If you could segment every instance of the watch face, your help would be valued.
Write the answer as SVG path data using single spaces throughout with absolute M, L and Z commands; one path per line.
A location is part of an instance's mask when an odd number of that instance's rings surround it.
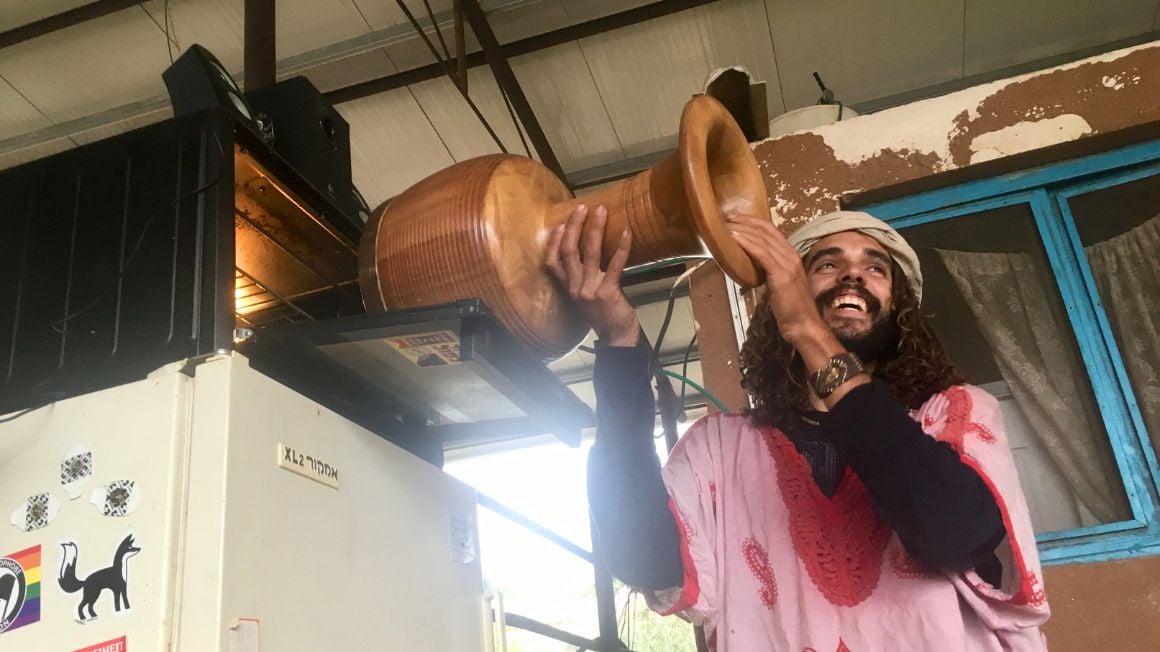
M 829 386 L 838 381 L 841 374 L 841 369 L 836 364 L 831 364 L 826 367 L 820 381 L 823 386 Z
M 820 397 L 825 397 L 829 395 L 841 384 L 848 378 L 849 365 L 845 360 L 836 357 L 829 360 L 825 367 L 818 371 L 815 377 L 814 386 L 815 393 Z

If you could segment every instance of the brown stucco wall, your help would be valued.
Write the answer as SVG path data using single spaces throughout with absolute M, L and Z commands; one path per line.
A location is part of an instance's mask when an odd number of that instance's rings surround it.
M 768 139 L 753 146 L 765 177 L 774 220 L 790 227 L 837 208 L 842 194 L 871 190 L 983 162 L 1160 120 L 1160 44 L 1155 42 L 1055 68 L 984 85 L 798 133 Z
M 1044 630 L 1051 652 L 1152 652 L 1160 649 L 1160 557 L 1147 557 L 1141 559 L 1102 563 L 1050 567 L 1044 570 L 1046 592 L 1053 614 Z

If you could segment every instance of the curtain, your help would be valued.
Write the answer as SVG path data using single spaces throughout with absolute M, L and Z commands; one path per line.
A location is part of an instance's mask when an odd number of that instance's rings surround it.
M 1160 253 L 1160 214 L 1124 233 L 1085 248 L 1096 285 L 1116 340 L 1154 448 L 1160 450 L 1160 265 L 1156 258 Z
M 1053 277 L 1028 254 L 976 253 L 936 249 L 978 322 L 1003 377 L 1035 436 L 1040 440 L 1074 494 L 1101 522 L 1120 521 L 1127 512 L 1102 422 L 1083 380 L 1083 366 L 1069 340 L 1070 328 L 1059 315 L 1064 313 L 1051 303 L 1058 303 Z

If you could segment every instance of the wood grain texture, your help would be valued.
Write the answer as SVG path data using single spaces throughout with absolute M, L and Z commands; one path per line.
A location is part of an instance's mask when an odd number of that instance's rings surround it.
M 563 183 L 535 160 L 511 155 L 489 155 L 461 162 L 423 179 L 377 211 L 360 247 L 360 284 L 368 311 L 396 310 L 477 297 L 483 299 L 498 319 L 544 359 L 558 358 L 573 349 L 587 335 L 588 325 L 543 264 L 550 230 L 564 221 L 579 203 Z M 583 204 L 607 206 L 609 215 L 604 235 L 605 264 L 625 227 L 631 231 L 634 244 L 629 267 L 674 257 L 712 255 L 729 275 L 748 287 L 762 279 L 756 266 L 729 234 L 722 217 L 726 209 L 764 214 L 767 204 L 763 179 L 748 143 L 724 107 L 708 96 L 695 96 L 682 115 L 678 153 L 637 176 L 584 197 Z

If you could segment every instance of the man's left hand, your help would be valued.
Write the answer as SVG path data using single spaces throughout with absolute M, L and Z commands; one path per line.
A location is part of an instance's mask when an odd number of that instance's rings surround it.
M 731 212 L 725 214 L 728 226 L 734 238 L 742 247 L 764 270 L 771 309 L 783 338 L 794 344 L 809 333 L 825 326 L 818 313 L 814 299 L 810 294 L 801 257 L 781 232 L 769 219 Z

